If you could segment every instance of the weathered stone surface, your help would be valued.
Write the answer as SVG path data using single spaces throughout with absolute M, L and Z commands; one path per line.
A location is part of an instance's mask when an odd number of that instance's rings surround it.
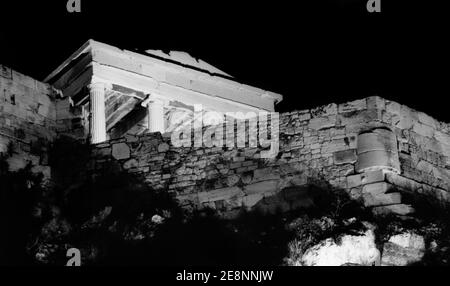
M 320 117 L 337 114 L 337 105 L 333 103 L 323 106 L 321 106 L 311 110 L 311 113 L 313 117 Z
M 361 175 L 359 174 L 355 174 L 357 175 L 352 175 L 347 177 L 347 185 L 349 189 L 354 188 L 359 186 L 362 185 Z
M 383 170 L 376 170 L 374 171 L 368 171 L 361 174 L 361 183 L 364 184 L 368 184 L 378 182 L 383 182 L 385 179 L 385 171 Z
M 363 193 L 362 195 L 365 207 L 378 206 L 383 206 L 387 205 L 400 204 L 401 202 L 401 194 L 399 193 L 379 194 L 374 195 L 369 193 Z
M 127 169 L 139 167 L 137 166 L 139 165 L 137 160 L 135 159 L 129 159 L 131 160 L 128 160 L 123 164 L 123 168 L 127 170 Z
M 381 260 L 381 266 L 405 266 L 415 262 L 419 262 L 422 258 L 424 254 L 425 250 L 425 242 L 423 237 L 419 235 L 409 232 L 396 235 L 392 236 L 387 243 L 384 244 L 383 250 L 383 254 Z
M 392 185 L 389 184 L 384 182 L 377 182 L 379 183 L 374 183 L 368 184 L 363 186 L 362 193 L 365 194 L 370 194 L 376 196 L 382 194 L 384 194 L 392 188 Z
M 396 215 L 405 216 L 413 214 L 415 210 L 412 206 L 404 204 L 395 204 L 397 205 L 381 206 L 372 208 L 372 212 L 376 215 L 378 215 L 383 216 L 392 214 Z
M 100 158 L 104 157 L 108 157 L 111 156 L 111 149 L 110 147 L 106 147 L 104 148 L 98 148 L 94 149 L 93 154 L 96 157 Z
M 364 235 L 358 236 L 346 235 L 341 238 L 341 241 L 338 245 L 334 240 L 330 238 L 307 250 L 301 259 L 302 265 L 309 266 L 339 266 L 350 263 L 355 264 L 369 266 L 380 264 L 380 252 L 377 248 L 375 242 L 375 235 L 373 230 L 367 230 Z
M 0 154 L 7 154 L 8 150 L 8 145 L 10 144 L 11 140 L 5 137 L 0 135 Z
M 311 129 L 318 130 L 335 126 L 337 122 L 337 117 L 334 115 L 330 115 L 332 116 L 324 117 L 319 117 L 311 119 L 309 123 L 309 126 Z
M 244 192 L 249 195 L 257 193 L 273 193 L 277 192 L 278 182 L 278 180 L 269 180 L 267 181 L 263 181 L 248 185 L 244 187 Z
M 200 203 L 211 202 L 213 202 L 219 200 L 227 200 L 233 197 L 238 196 L 242 197 L 245 195 L 239 187 L 230 187 L 226 188 L 223 188 L 210 191 L 202 192 L 198 193 L 198 198 Z
M 381 110 L 379 111 L 385 110 L 386 106 L 385 101 L 384 99 L 378 96 L 372 96 L 367 98 L 367 108 L 370 109 L 374 109 Z
M 413 180 L 404 177 L 394 173 L 388 173 L 387 172 L 386 177 L 387 182 L 405 189 L 411 191 L 417 190 L 417 189 L 421 188 L 421 184 Z
M 40 174 L 44 177 L 43 178 L 44 181 L 52 179 L 51 178 L 51 170 L 50 166 L 46 166 L 36 165 L 31 168 L 31 172 L 35 174 Z
M 227 177 L 226 182 L 227 186 L 232 186 L 236 185 L 239 181 L 240 180 L 240 176 L 236 175 L 232 175 Z
M 113 145 L 112 146 L 112 155 L 115 159 L 119 160 L 126 159 L 130 157 L 130 149 L 126 143 L 118 143 Z
M 366 194 L 377 194 L 387 190 L 386 185 L 369 188 L 368 184 L 386 181 L 396 186 L 425 195 L 431 195 L 443 201 L 450 200 L 448 189 L 450 182 L 450 136 L 448 124 L 438 122 L 427 115 L 396 103 L 377 97 L 371 97 L 339 105 L 331 104 L 308 110 L 292 112 L 280 115 L 280 151 L 277 158 L 260 160 L 260 148 L 243 148 L 224 151 L 220 148 L 190 149 L 170 148 L 170 140 L 159 133 L 140 135 L 129 135 L 93 146 L 92 161 L 89 165 L 101 168 L 110 157 L 125 161 L 121 166 L 128 171 L 143 174 L 148 184 L 175 191 L 181 196 L 196 193 L 188 198 L 195 202 L 200 185 L 203 192 L 199 195 L 206 199 L 205 206 L 210 203 L 209 199 L 223 198 L 224 202 L 220 204 L 226 207 L 239 204 L 240 199 L 233 199 L 237 189 L 230 188 L 231 196 L 223 194 L 224 190 L 218 188 L 238 186 L 248 194 L 242 203 L 250 206 L 263 195 L 269 195 L 281 189 L 317 181 L 333 187 L 347 189 L 356 197 Z M 27 143 L 43 137 L 47 141 L 55 138 L 56 132 L 78 138 L 85 136 L 83 119 L 79 125 L 80 136 L 71 129 L 74 122 L 79 122 L 77 115 L 73 114 L 69 98 L 56 99 L 50 92 L 49 86 L 14 72 L 17 77 L 0 77 L 0 85 L 8 87 L 0 96 L 4 104 L 0 104 L 0 131 L 13 141 L 19 139 L 18 150 L 26 153 L 31 151 Z M 9 160 L 14 170 L 24 167 L 29 157 L 20 155 Z M 410 210 L 403 205 L 396 204 L 373 209 L 383 211 L 389 210 L 404 214 Z M 368 198 L 373 203 L 393 203 L 398 201 L 396 195 L 381 198 Z M 392 169 L 397 172 L 402 171 L 402 176 L 387 174 L 385 179 L 383 171 L 368 172 L 377 169 Z M 4 139 L 0 139 L 0 152 L 5 151 L 7 145 Z M 33 164 L 46 164 L 42 158 L 33 159 Z M 302 203 L 300 196 L 289 203 Z M 357 149 L 359 154 L 357 162 L 353 149 Z M 44 167 L 43 172 L 47 175 L 52 172 Z M 397 139 L 402 147 L 397 150 Z M 353 175 L 355 170 L 361 174 Z M 211 192 L 211 198 L 206 195 Z
M 253 207 L 259 202 L 263 199 L 264 195 L 262 194 L 254 193 L 256 194 L 246 195 L 247 196 L 243 197 L 243 201 L 242 201 L 244 206 L 248 208 L 252 208 Z
M 353 149 L 349 150 L 346 150 L 340 151 L 333 153 L 334 163 L 337 164 L 345 164 L 357 162 L 355 161 L 357 160 L 356 151 Z
M 358 160 L 355 168 L 357 172 L 361 172 L 379 169 L 383 169 L 383 168 L 395 171 L 399 173 L 400 171 L 400 165 L 397 153 L 382 151 L 384 150 L 375 150 L 368 152 L 362 153 L 358 155 Z
M 423 136 L 429 137 L 433 137 L 434 135 L 434 129 L 431 127 L 427 125 L 418 122 L 413 125 L 413 131 Z
M 367 99 L 362 99 L 360 100 L 356 100 L 351 102 L 340 104 L 339 104 L 338 108 L 338 112 L 341 113 L 349 112 L 353 111 L 362 110 L 366 108 L 367 107 L 366 100 Z
M 158 145 L 158 152 L 165 152 L 169 150 L 170 146 L 166 143 L 162 143 Z

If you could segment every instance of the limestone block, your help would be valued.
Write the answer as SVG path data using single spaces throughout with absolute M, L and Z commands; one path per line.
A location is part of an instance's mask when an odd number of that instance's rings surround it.
M 240 180 L 240 176 L 234 174 L 230 176 L 229 175 L 226 179 L 226 182 L 227 186 L 231 187 L 232 186 L 236 185 L 239 181 Z
M 436 131 L 434 134 L 435 136 L 434 138 L 439 142 L 442 144 L 449 145 L 450 148 L 450 135 L 447 134 L 440 131 Z M 450 149 L 445 149 L 449 151 L 448 153 L 447 151 L 445 155 L 450 156 Z
M 166 143 L 162 143 L 158 145 L 158 152 L 160 152 L 160 153 L 168 151 L 170 146 Z
M 334 163 L 337 164 L 344 164 L 357 162 L 355 161 L 357 160 L 356 151 L 353 149 L 349 150 L 345 150 L 336 152 L 333 153 Z
M 395 122 L 392 122 L 396 125 L 395 126 L 401 129 L 410 129 L 417 121 L 418 123 L 418 116 L 416 111 L 411 109 L 407 106 L 401 105 L 399 114 L 397 118 L 399 119 Z
M 123 168 L 126 170 L 132 168 L 137 168 L 138 166 L 138 161 L 135 159 L 129 159 L 131 160 L 127 160 L 123 165 Z
M 318 107 L 311 110 L 311 113 L 313 117 L 322 117 L 330 115 L 334 115 L 337 114 L 337 106 L 335 103 L 331 103 L 333 104 L 330 104 Z
M 386 173 L 386 181 L 394 185 L 410 191 L 414 191 L 420 188 L 422 184 L 417 183 L 417 182 L 394 173 Z
M 139 137 L 129 134 L 126 134 L 125 137 L 126 141 L 131 143 L 136 142 L 139 140 Z
M 348 188 L 354 188 L 359 186 L 362 185 L 361 175 L 360 174 L 356 174 L 356 175 L 347 176 L 347 184 Z
M 363 194 L 370 194 L 374 196 L 387 193 L 391 188 L 392 190 L 392 185 L 389 184 L 385 182 L 376 182 L 378 183 L 373 183 L 364 185 L 362 191 Z
M 374 171 L 367 171 L 361 174 L 361 183 L 364 184 L 368 184 L 378 182 L 383 182 L 385 179 L 385 171 L 383 170 L 376 170 Z
M 198 198 L 200 203 L 217 201 L 220 200 L 227 200 L 233 197 L 244 197 L 245 195 L 239 187 L 229 187 L 225 188 L 217 189 L 215 190 L 202 192 L 198 193 Z
M 310 115 L 309 111 L 304 111 L 306 112 L 299 112 L 298 115 L 298 119 L 301 121 L 305 121 L 311 119 L 311 113 Z
M 367 193 L 363 193 L 362 195 L 365 207 L 376 206 L 382 206 L 387 205 L 400 204 L 401 202 L 401 194 L 399 193 L 379 194 L 373 195 L 375 194 Z
M 350 198 L 354 200 L 360 200 L 362 196 L 362 187 L 357 187 L 350 189 L 349 194 Z
M 372 96 L 368 98 L 367 99 L 367 108 L 369 109 L 373 109 L 384 110 L 386 107 L 385 100 L 382 98 L 378 96 Z
M 338 112 L 341 113 L 349 112 L 354 111 L 366 109 L 367 106 L 366 99 L 359 99 L 361 100 L 356 100 L 351 102 L 340 104 L 339 104 L 338 108 Z
M 362 110 L 343 113 L 340 113 L 338 117 L 341 125 L 346 127 L 347 132 L 360 132 L 367 124 L 374 125 L 381 124 L 376 122 L 381 119 L 382 116 L 379 110 L 371 109 L 369 110 Z
M 242 202 L 245 207 L 250 208 L 254 207 L 257 203 L 263 199 L 263 194 L 255 193 L 256 194 L 247 195 L 244 197 Z
M 438 126 L 438 122 L 430 116 L 422 112 L 418 112 L 418 118 L 420 122 L 433 128 L 434 129 L 436 129 Z
M 310 120 L 308 125 L 309 127 L 310 128 L 314 130 L 318 130 L 335 126 L 337 122 L 337 118 L 336 115 L 333 115 L 325 117 L 320 117 L 314 118 Z
M 390 113 L 398 115 L 399 114 L 401 109 L 401 105 L 399 103 L 391 101 L 386 101 L 386 110 Z
M 412 263 L 420 261 L 424 255 L 425 249 L 425 241 L 423 237 L 419 235 L 409 232 L 396 235 L 392 236 L 387 243 L 384 244 L 383 249 L 383 254 L 381 260 L 381 266 L 406 266 Z
M 267 168 L 258 169 L 254 170 L 253 178 L 253 182 L 256 182 L 266 180 L 271 180 L 278 179 L 280 178 L 280 174 L 272 168 L 271 167 L 267 167 Z
M 112 155 L 115 159 L 119 160 L 126 159 L 130 157 L 130 149 L 126 143 L 118 143 L 113 145 L 112 146 Z
M 374 207 L 371 211 L 376 215 L 384 216 L 385 215 L 393 214 L 403 216 L 410 215 L 414 213 L 415 211 L 413 207 L 409 205 L 403 204 L 398 204 L 394 205 L 384 206 Z
M 436 131 L 431 127 L 427 125 L 423 124 L 419 122 L 415 122 L 413 126 L 413 131 L 423 136 L 430 137 L 431 139 L 434 135 L 434 131 Z
M 265 193 L 275 193 L 277 190 L 278 185 L 279 181 L 277 180 L 266 180 L 268 181 L 263 181 L 252 184 L 244 187 L 244 192 L 248 195 L 258 193 L 264 194 Z

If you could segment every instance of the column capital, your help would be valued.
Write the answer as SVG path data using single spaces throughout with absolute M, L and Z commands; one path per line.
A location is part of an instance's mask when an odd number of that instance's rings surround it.
M 92 78 L 91 82 L 86 86 L 90 89 L 112 89 L 112 84 L 95 78 Z
M 156 94 L 153 93 L 149 95 L 148 94 L 147 98 L 146 98 L 141 102 L 141 106 L 146 107 L 150 104 L 164 105 L 165 104 L 167 100 L 160 96 Z

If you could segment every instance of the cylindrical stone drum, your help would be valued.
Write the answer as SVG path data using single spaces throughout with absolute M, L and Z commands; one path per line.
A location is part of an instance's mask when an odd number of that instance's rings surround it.
M 358 158 L 356 166 L 356 172 L 363 172 L 371 170 L 386 169 L 400 173 L 400 166 L 398 154 L 397 142 L 395 134 L 391 130 L 379 128 L 380 129 L 375 129 L 369 132 L 358 135 L 357 146 L 357 156 Z

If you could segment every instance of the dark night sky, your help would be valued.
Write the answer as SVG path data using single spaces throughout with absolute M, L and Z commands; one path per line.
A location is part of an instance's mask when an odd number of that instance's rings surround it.
M 82 14 L 69 14 L 66 10 L 66 0 L 51 3 L 40 1 L 17 1 L 13 4 L 0 3 L 0 63 L 41 80 L 86 41 L 90 38 L 130 50 L 160 49 L 185 51 L 223 70 L 242 82 L 283 94 L 285 99 L 278 107 L 279 111 L 303 109 L 333 102 L 339 103 L 376 94 L 403 103 L 450 123 L 450 114 L 446 100 L 449 95 L 448 75 L 449 65 L 449 18 L 442 7 L 432 7 L 429 1 L 382 0 L 382 14 L 369 14 L 365 8 L 367 0 L 337 0 L 289 1 L 245 1 L 215 1 L 201 2 L 187 1 L 159 3 L 155 1 L 102 1 L 82 0 Z

